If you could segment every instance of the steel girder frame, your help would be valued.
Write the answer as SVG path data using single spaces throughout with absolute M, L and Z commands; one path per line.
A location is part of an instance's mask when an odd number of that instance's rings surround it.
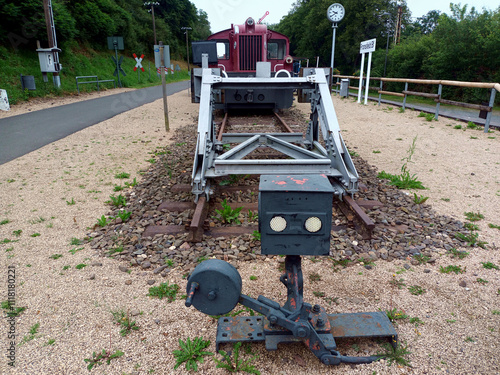
M 337 195 L 341 200 L 344 193 L 356 193 L 358 186 L 358 175 L 341 135 L 338 122 L 331 98 L 325 73 L 322 69 L 316 69 L 315 74 L 306 77 L 242 78 L 224 78 L 213 74 L 212 69 L 203 69 L 200 93 L 197 142 L 192 175 L 192 191 L 196 198 L 204 194 L 209 199 L 209 179 L 230 174 L 296 174 L 317 173 L 329 176 Z M 250 90 L 258 88 L 273 89 L 304 89 L 311 90 L 311 119 L 305 137 L 300 133 L 234 133 L 224 134 L 221 142 L 217 141 L 213 116 L 214 93 L 228 88 L 233 89 Z M 248 160 L 243 158 L 259 147 L 269 147 L 282 153 L 292 159 L 267 159 Z M 223 143 L 240 143 L 229 151 L 223 152 Z M 320 143 L 320 133 L 323 141 L 325 146 Z

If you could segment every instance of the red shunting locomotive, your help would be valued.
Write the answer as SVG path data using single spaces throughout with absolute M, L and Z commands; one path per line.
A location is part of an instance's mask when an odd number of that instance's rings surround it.
M 292 73 L 293 63 L 293 59 L 290 55 L 288 37 L 280 33 L 268 29 L 267 25 L 256 23 L 254 19 L 250 17 L 242 24 L 232 24 L 230 28 L 211 35 L 207 40 L 216 42 L 217 50 L 218 66 L 230 75 L 235 75 L 229 73 L 250 73 L 256 71 L 256 63 L 262 61 L 271 63 L 271 72 L 273 76 L 282 69 Z

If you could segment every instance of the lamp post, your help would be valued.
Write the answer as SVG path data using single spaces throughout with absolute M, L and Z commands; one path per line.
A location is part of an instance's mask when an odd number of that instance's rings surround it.
M 151 9 L 147 11 L 152 13 L 153 24 L 154 38 L 154 42 L 155 46 L 157 44 L 156 37 L 155 19 L 154 10 L 154 6 L 158 6 L 160 4 L 157 2 L 144 2 L 144 6 L 150 6 L 151 8 Z
M 190 71 L 189 56 L 188 38 L 188 31 L 193 29 L 190 27 L 182 27 L 181 30 L 185 30 L 186 38 L 186 47 L 187 57 L 188 71 L 188 75 Z

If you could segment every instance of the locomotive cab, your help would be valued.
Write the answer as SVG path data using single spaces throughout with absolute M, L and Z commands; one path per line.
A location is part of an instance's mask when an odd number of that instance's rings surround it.
M 257 22 L 250 16 L 243 24 L 232 24 L 230 28 L 211 35 L 205 42 L 192 42 L 193 54 L 193 61 L 201 66 L 201 54 L 206 52 L 209 56 L 209 68 L 219 68 L 223 77 L 255 77 L 260 69 L 257 69 L 257 63 L 264 62 L 268 72 L 267 77 L 290 77 L 293 73 L 293 59 L 289 53 L 289 39 L 285 35 L 268 29 L 266 25 Z M 223 89 L 218 101 L 216 100 L 215 106 L 226 110 L 230 108 L 268 108 L 275 109 L 289 108 L 293 102 L 293 90 L 263 89 L 251 89 L 251 92 L 241 92 L 245 90 Z M 201 77 L 201 72 L 194 69 L 191 80 L 196 80 L 197 76 Z M 197 94 L 193 93 L 193 102 L 198 102 Z M 192 87 L 196 90 L 197 82 L 192 83 Z

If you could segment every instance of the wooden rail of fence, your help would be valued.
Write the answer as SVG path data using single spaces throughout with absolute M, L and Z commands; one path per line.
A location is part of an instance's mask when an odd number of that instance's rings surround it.
M 439 114 L 439 107 L 441 103 L 451 105 L 480 110 L 486 112 L 486 118 L 484 131 L 488 132 L 495 99 L 496 91 L 500 91 L 500 83 L 493 83 L 471 82 L 443 80 L 405 79 L 407 78 L 390 78 L 372 77 L 371 80 L 380 81 L 380 88 L 369 87 L 370 90 L 378 92 L 379 96 L 378 102 L 380 103 L 382 94 L 391 95 L 399 97 L 403 97 L 403 110 L 406 104 L 406 99 L 408 95 L 434 99 L 436 103 L 435 118 L 437 121 Z M 488 105 L 481 105 L 448 100 L 441 97 L 443 86 L 451 86 L 475 88 L 491 89 L 490 100 Z M 438 94 L 413 91 L 408 91 L 408 84 L 438 85 Z M 383 90 L 383 82 L 396 82 L 405 83 L 405 88 L 401 93 L 388 91 Z M 354 79 L 358 80 L 361 78 L 356 76 L 332 75 L 338 79 L 336 85 L 340 85 L 339 79 Z M 357 89 L 360 87 L 348 86 L 349 89 Z

